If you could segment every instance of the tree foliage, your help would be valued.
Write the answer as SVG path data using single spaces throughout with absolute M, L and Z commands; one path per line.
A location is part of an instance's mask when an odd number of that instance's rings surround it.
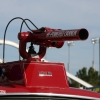
M 92 67 L 91 67 L 87 70 L 86 66 L 85 68 L 84 66 L 83 68 L 79 70 L 76 74 L 76 78 L 77 77 L 87 82 L 88 83 L 89 83 L 94 86 L 99 86 L 100 84 L 100 76 L 98 75 L 98 71 L 97 71 Z M 73 80 L 71 80 L 70 83 L 72 87 L 81 87 L 79 86 L 81 85 Z

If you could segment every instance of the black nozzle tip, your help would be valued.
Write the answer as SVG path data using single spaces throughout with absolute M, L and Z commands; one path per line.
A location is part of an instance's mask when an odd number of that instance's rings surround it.
M 79 38 L 82 40 L 86 40 L 88 38 L 89 34 L 87 30 L 85 29 L 81 29 L 79 32 Z

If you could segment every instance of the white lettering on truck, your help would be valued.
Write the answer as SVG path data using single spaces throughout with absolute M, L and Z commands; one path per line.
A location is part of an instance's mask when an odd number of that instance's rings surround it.
M 77 35 L 76 32 L 77 34 L 77 30 L 71 30 L 67 31 L 55 31 L 47 33 L 46 37 L 49 38 L 59 37 L 57 38 L 61 37 L 70 37 L 71 36 L 72 37 Z

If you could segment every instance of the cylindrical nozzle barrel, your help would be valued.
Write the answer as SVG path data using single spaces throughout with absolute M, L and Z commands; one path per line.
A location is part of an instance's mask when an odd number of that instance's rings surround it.
M 85 29 L 77 29 L 73 30 L 62 30 L 49 32 L 47 33 L 46 38 L 47 39 L 59 41 L 60 39 L 60 41 L 64 41 L 71 40 L 71 41 L 76 40 L 86 40 L 87 39 L 89 34 L 87 30 Z

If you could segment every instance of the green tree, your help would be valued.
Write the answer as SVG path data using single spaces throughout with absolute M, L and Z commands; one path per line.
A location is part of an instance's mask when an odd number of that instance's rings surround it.
M 98 86 L 100 86 L 100 74 L 98 77 Z
M 87 69 L 88 68 L 84 67 L 76 73 L 76 76 L 81 79 L 85 81 L 87 81 L 88 76 L 87 73 Z
M 86 81 L 94 86 L 97 86 L 98 84 L 99 74 L 98 76 L 98 71 L 96 71 L 93 67 L 90 67 L 89 71 L 88 69 L 88 81 Z
M 77 77 L 89 83 L 94 86 L 100 85 L 100 76 L 98 75 L 98 71 L 97 71 L 92 67 L 88 68 L 90 69 L 88 71 L 86 67 L 83 67 L 83 68 L 79 70 L 76 74 L 76 78 Z M 76 82 L 73 80 L 72 79 L 70 83 L 72 87 L 80 87 L 80 84 Z
M 75 81 L 71 79 L 70 78 L 70 83 L 69 81 L 70 87 L 74 87 L 79 88 L 80 86 L 80 84 Z

